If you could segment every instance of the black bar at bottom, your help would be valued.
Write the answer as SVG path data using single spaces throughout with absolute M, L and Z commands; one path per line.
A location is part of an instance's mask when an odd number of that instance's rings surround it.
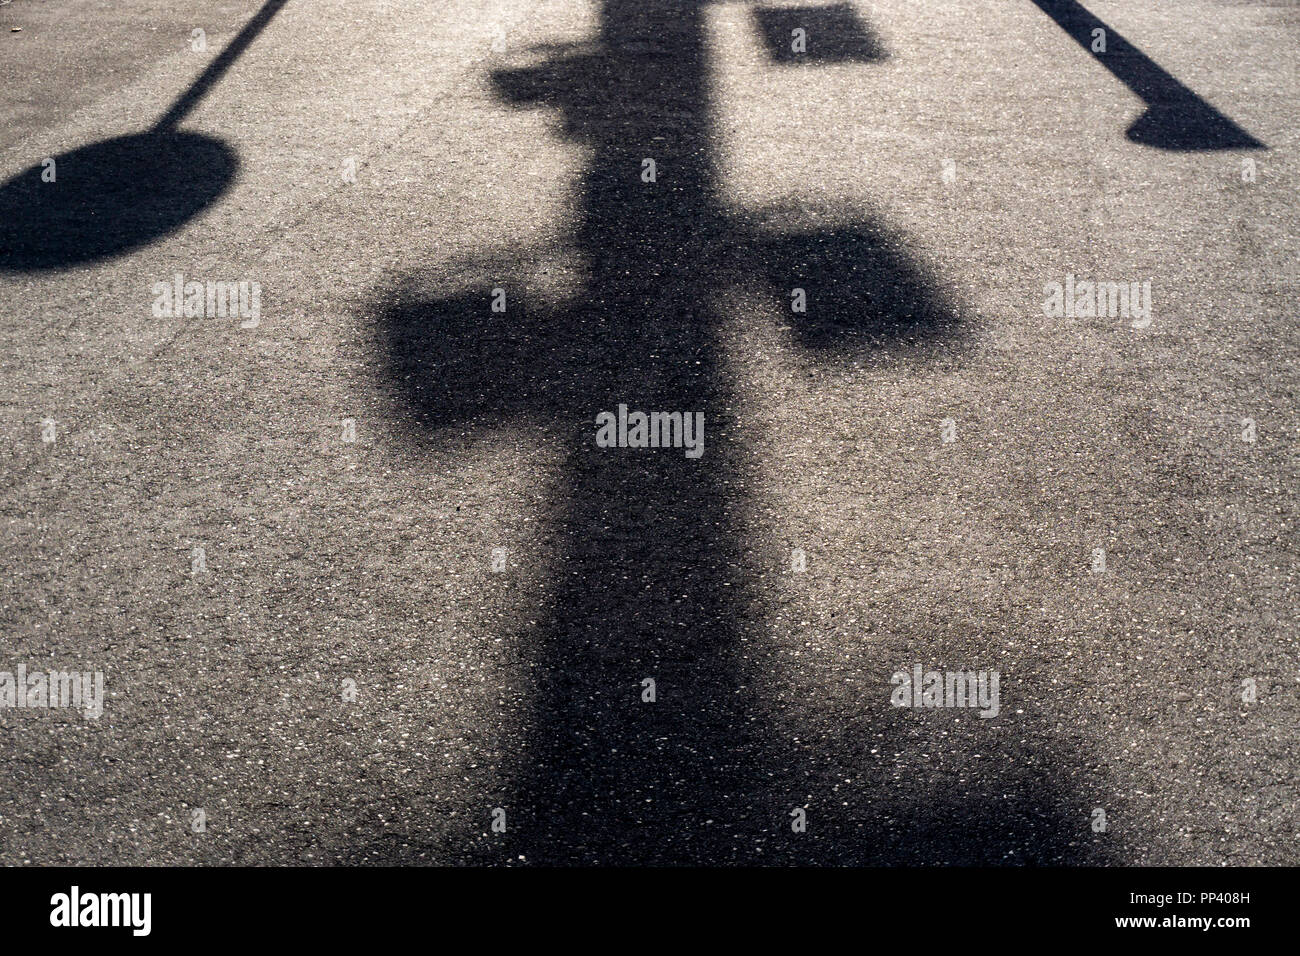
M 1276 933 L 1295 926 L 1294 915 L 1281 912 L 1295 869 L 1199 868 L 1024 869 L 815 869 L 751 870 L 646 869 L 552 870 L 153 868 L 17 868 L 0 871 L 0 924 L 11 942 L 63 937 L 89 943 L 114 937 L 124 945 L 183 942 L 371 945 L 432 929 L 447 945 L 469 933 L 496 947 L 516 937 L 523 945 L 587 939 L 630 946 L 677 946 L 702 935 L 722 934 L 730 945 L 747 936 L 763 940 L 776 931 L 873 943 L 885 940 L 970 944 L 1037 939 L 1043 933 L 1085 939 L 1186 940 L 1194 936 L 1230 945 L 1262 928 Z

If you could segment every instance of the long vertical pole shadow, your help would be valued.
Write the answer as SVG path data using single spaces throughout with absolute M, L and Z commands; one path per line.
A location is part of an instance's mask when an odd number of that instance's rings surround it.
M 557 74 L 498 78 L 517 101 L 536 95 L 559 104 L 573 133 L 593 147 L 583 186 L 577 243 L 590 264 L 587 294 L 565 322 L 600 330 L 599 352 L 571 414 L 588 425 L 570 453 L 567 473 L 574 477 L 558 525 L 566 575 L 541 638 L 542 665 L 518 791 L 518 842 L 530 861 L 577 863 L 724 861 L 742 858 L 756 816 L 752 783 L 763 761 L 744 687 L 751 684 L 738 642 L 738 623 L 755 618 L 734 504 L 739 451 L 724 439 L 735 403 L 722 368 L 715 294 L 696 273 L 722 231 L 712 158 L 700 4 L 604 0 L 597 50 L 563 62 Z M 704 413 L 704 456 L 692 461 L 679 450 L 601 449 L 593 442 L 595 414 L 624 403 L 633 408 Z M 643 157 L 655 157 L 658 182 L 645 184 L 640 177 Z M 657 681 L 657 702 L 643 703 L 641 680 Z
M 1134 45 L 1075 0 L 1032 0 L 1038 7 L 1103 66 L 1146 103 L 1147 108 L 1127 130 L 1126 136 L 1134 142 L 1171 151 L 1193 151 L 1265 148 L 1263 144 L 1166 71 Z M 1104 51 L 1093 52 L 1093 45 L 1100 35 L 1105 41 Z

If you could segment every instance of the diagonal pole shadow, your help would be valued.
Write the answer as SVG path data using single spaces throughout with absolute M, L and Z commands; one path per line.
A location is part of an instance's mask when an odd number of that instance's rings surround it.
M 160 131 L 175 128 L 195 107 L 246 50 L 280 10 L 285 6 L 288 0 L 267 0 L 221 53 L 174 103 L 155 125 L 153 130 Z
M 1266 148 L 1263 143 L 1247 132 L 1166 71 L 1120 34 L 1075 0 L 1031 0 L 1080 46 L 1091 53 L 1096 31 L 1104 31 L 1105 52 L 1093 53 L 1094 58 L 1147 104 L 1146 109 L 1129 127 L 1126 136 L 1136 143 L 1173 151 L 1195 151 Z
M 402 417 L 417 441 L 491 432 L 512 423 L 561 449 L 566 485 L 547 520 L 560 559 L 533 625 L 511 636 L 536 663 L 525 739 L 509 748 L 508 830 L 467 855 L 478 862 L 523 858 L 539 864 L 936 863 L 1056 862 L 1093 859 L 1075 838 L 1087 819 L 1051 769 L 1052 755 L 1009 751 L 972 797 L 866 770 L 857 746 L 814 757 L 792 740 L 784 704 L 760 691 L 766 673 L 765 598 L 757 583 L 772 570 L 756 552 L 745 490 L 756 462 L 735 436 L 743 396 L 724 368 L 727 322 L 718 302 L 727 286 L 763 290 L 787 305 L 792 276 L 822 277 L 809 316 L 790 330 L 796 343 L 818 355 L 872 349 L 922 357 L 930 344 L 959 337 L 958 311 L 890 229 L 867 218 L 839 228 L 784 234 L 754 228 L 724 209 L 720 198 L 701 1 L 603 0 L 598 39 L 588 46 L 555 50 L 537 67 L 494 72 L 493 83 L 508 103 L 557 109 L 567 135 L 587 145 L 572 243 L 586 274 L 581 290 L 558 306 L 530 301 L 515 282 L 506 316 L 491 316 L 489 285 L 430 301 L 397 293 L 378 302 L 380 344 Z M 594 441 L 596 414 L 622 403 L 636 409 L 704 412 L 707 450 L 690 460 L 678 449 L 599 448 Z M 814 831 L 795 837 L 787 814 L 811 792 L 828 793 L 848 776 L 857 784 L 826 807 Z M 858 730 L 904 747 L 914 727 L 866 717 Z M 880 695 L 862 703 L 867 713 L 887 697 L 890 666 L 882 664 Z M 658 182 L 640 180 L 643 157 L 657 158 Z M 464 844 L 435 848 L 438 859 L 466 859 Z M 643 702 L 641 680 L 657 681 L 657 702 Z M 387 842 L 360 857 L 383 860 Z

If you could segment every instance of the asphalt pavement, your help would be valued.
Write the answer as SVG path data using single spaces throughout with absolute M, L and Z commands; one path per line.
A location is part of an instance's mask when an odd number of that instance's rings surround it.
M 0 864 L 1294 864 L 1300 861 L 1300 659 L 1296 611 L 1299 6 L 1246 0 L 941 0 L 785 4 L 648 0 L 317 0 L 15 0 L 0 7 L 0 844 Z M 102 714 L 17 700 L 17 669 L 102 674 Z M 976 675 L 982 701 L 901 691 L 916 670 Z M 704 430 L 639 448 L 634 413 L 675 412 Z M 603 412 L 626 424 L 604 448 L 597 426 Z

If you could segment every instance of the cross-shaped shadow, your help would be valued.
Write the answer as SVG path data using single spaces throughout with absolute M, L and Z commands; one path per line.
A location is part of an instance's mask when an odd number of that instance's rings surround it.
M 485 437 L 503 422 L 519 423 L 564 448 L 566 484 L 549 522 L 563 560 L 532 626 L 513 636 L 539 663 L 524 742 L 505 798 L 511 824 L 483 859 L 527 858 L 532 863 L 933 862 L 1077 861 L 1085 857 L 1086 806 L 1056 787 L 1040 755 L 1006 753 L 973 797 L 930 789 L 930 781 L 874 780 L 855 748 L 814 757 L 792 741 L 781 704 L 760 692 L 768 647 L 761 577 L 782 573 L 753 547 L 744 488 L 763 449 L 740 446 L 734 419 L 744 400 L 722 361 L 729 344 L 720 303 L 727 287 L 766 291 L 789 314 L 792 287 L 808 290 L 808 318 L 791 314 L 793 340 L 818 355 L 880 349 L 923 359 L 928 347 L 960 338 L 959 313 L 897 234 L 876 222 L 787 234 L 754 228 L 719 201 L 700 2 L 604 0 L 599 38 L 591 47 L 554 50 L 541 66 L 493 73 L 495 86 L 509 103 L 557 109 L 566 133 L 589 146 L 572 253 L 586 271 L 580 292 L 558 307 L 523 298 L 506 280 L 508 313 L 492 315 L 490 284 L 432 301 L 396 296 L 381 304 L 379 332 L 402 415 L 417 435 L 433 440 L 468 431 Z M 636 409 L 704 412 L 707 450 L 697 460 L 676 449 L 597 448 L 596 414 L 624 403 Z M 806 834 L 793 834 L 788 813 L 811 792 L 825 793 L 852 776 Z M 883 664 L 871 696 L 864 713 L 888 699 L 890 665 Z M 657 703 L 642 702 L 640 681 L 657 680 Z M 642 159 L 656 159 L 657 182 L 642 181 Z

